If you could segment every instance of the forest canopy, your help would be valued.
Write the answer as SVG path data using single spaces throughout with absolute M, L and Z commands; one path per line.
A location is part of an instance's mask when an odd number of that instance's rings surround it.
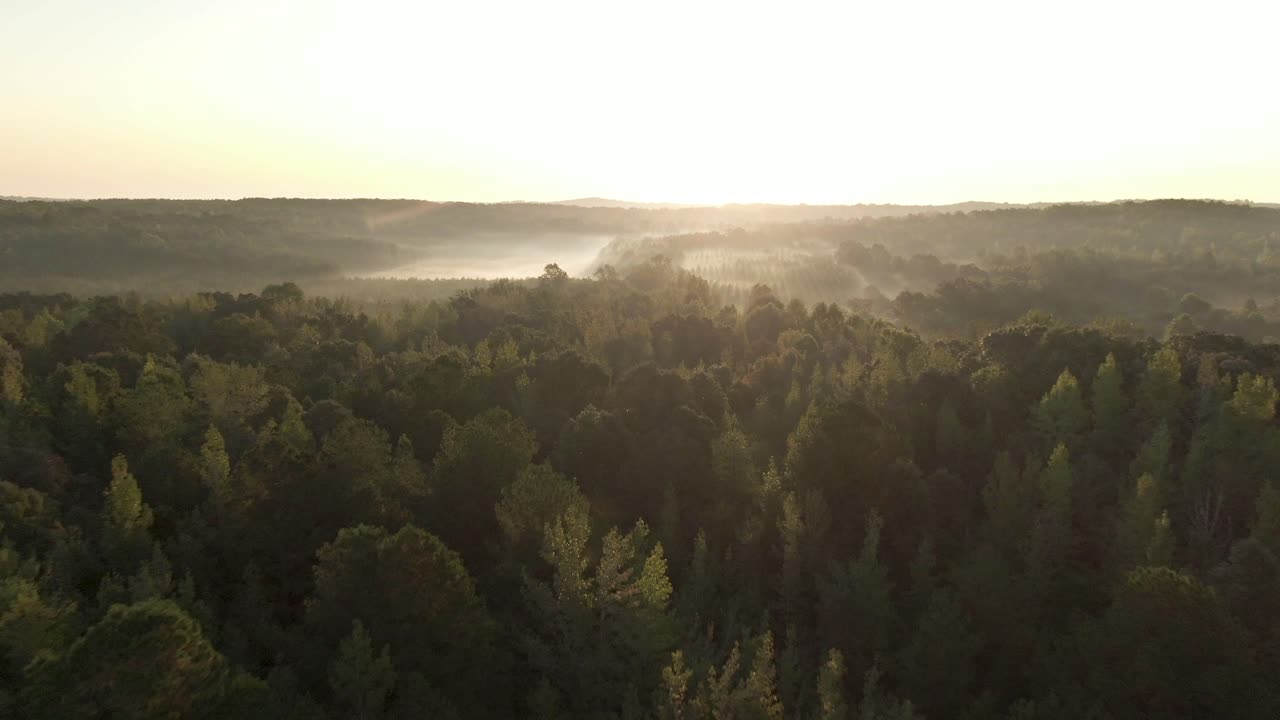
M 269 201 L 0 203 L 0 409 L 0 717 L 27 718 L 760 718 L 885 719 L 1273 718 L 1280 715 L 1280 368 L 1276 209 L 1184 202 L 1007 209 L 880 218 L 786 218 L 688 231 L 665 225 L 676 209 L 589 213 L 512 204 L 512 227 L 565 213 L 620 234 L 589 278 L 548 263 L 539 277 L 433 285 L 402 280 L 330 279 L 412 242 L 361 230 L 353 204 Z M 55 266 L 58 277 L 139 290 L 116 295 L 40 287 Z M 202 289 L 146 292 L 137 278 L 186 277 Z M 445 235 L 463 207 L 404 221 Z M 217 283 L 253 266 L 236 283 L 272 276 L 252 292 Z M 324 277 L 340 291 L 317 295 L 307 280 Z

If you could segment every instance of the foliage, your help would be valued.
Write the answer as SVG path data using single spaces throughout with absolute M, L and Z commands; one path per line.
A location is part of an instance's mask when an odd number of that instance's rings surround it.
M 1201 329 L 1233 323 L 1215 291 L 1248 264 L 1260 284 L 1273 277 L 1256 208 L 1172 204 L 1170 220 L 1143 205 L 1007 211 L 712 233 L 666 242 L 689 252 L 810 232 L 870 281 L 917 271 L 945 284 L 935 297 L 907 288 L 887 311 L 921 326 L 897 327 L 863 303 L 809 304 L 755 282 L 735 296 L 682 269 L 680 259 L 639 258 L 643 245 L 618 244 L 619 266 L 580 280 L 548 266 L 539 280 L 493 283 L 443 298 L 389 302 L 309 296 L 291 282 L 244 294 L 215 292 L 171 298 L 0 295 L 0 717 L 598 717 L 603 718 L 1276 717 L 1280 695 L 1280 496 L 1274 470 L 1280 466 L 1280 351 L 1255 324 L 1245 337 L 1203 331 L 1154 340 L 1114 322 L 1084 325 L 1096 305 L 1131 296 L 1122 273 L 1145 268 L 1139 278 L 1201 277 L 1205 288 L 1174 284 L 1132 304 L 1138 313 L 1187 311 Z M 983 267 L 928 261 L 922 229 L 971 239 L 1005 227 L 1028 249 L 977 250 Z M 1216 267 L 1196 276 L 1195 248 L 1168 234 L 1175 223 L 1235 233 L 1215 250 Z M 216 205 L 140 205 L 167 234 L 169 211 L 226 231 L 229 218 L 198 216 Z M 88 232 L 94 204 L 22 208 Z M 227 209 L 296 228 L 316 218 L 281 219 L 270 201 L 247 201 Z M 640 221 L 529 209 L 523 217 Z M 1153 230 L 1127 235 L 1121 212 L 1147 218 Z M 360 233 L 345 209 L 328 209 L 333 226 Z M 1058 222 L 1093 233 L 1089 241 L 1045 227 Z M 455 207 L 430 222 L 443 234 Z M 25 239 L 37 215 L 15 223 Z M 1054 314 L 1027 312 L 1040 299 Z

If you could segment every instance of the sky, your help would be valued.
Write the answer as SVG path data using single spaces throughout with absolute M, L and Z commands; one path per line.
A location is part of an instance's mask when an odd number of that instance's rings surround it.
M 328 2 L 129 0 L 0 0 L 0 195 L 59 197 L 386 197 L 476 201 L 551 200 L 596 196 L 655 202 L 942 203 L 976 200 L 1017 202 L 1186 197 L 1280 202 L 1280 58 L 1274 50 L 1280 3 L 1266 1 L 1002 0 L 788 2 L 489 0 Z

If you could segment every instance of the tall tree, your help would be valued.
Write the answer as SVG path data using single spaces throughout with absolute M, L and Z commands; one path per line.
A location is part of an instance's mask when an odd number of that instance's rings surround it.
M 1117 461 L 1125 448 L 1125 440 L 1128 436 L 1130 406 L 1123 389 L 1124 380 L 1122 372 L 1114 355 L 1109 353 L 1106 359 L 1099 367 L 1091 389 L 1093 424 L 1091 445 L 1101 456 L 1110 462 Z
M 28 671 L 30 679 L 19 700 L 23 717 L 31 718 L 219 718 L 253 709 L 268 717 L 268 699 L 264 685 L 237 675 L 203 635 L 198 623 L 171 602 L 155 600 L 133 605 L 116 605 L 63 654 L 39 659 Z
M 150 530 L 153 522 L 153 511 L 144 501 L 137 481 L 129 471 L 127 460 L 121 455 L 114 457 L 111 464 L 112 478 L 104 494 L 102 526 L 102 545 L 104 553 L 114 568 L 128 573 L 151 552 Z
M 1041 399 L 1035 413 L 1035 426 L 1046 442 L 1048 446 L 1065 445 L 1069 447 L 1077 447 L 1088 424 L 1088 418 L 1078 381 L 1070 371 L 1064 369 L 1053 386 Z
M 375 655 L 371 639 L 360 621 L 353 621 L 351 634 L 339 643 L 336 654 L 329 666 L 329 683 L 335 700 L 357 720 L 375 720 L 384 717 L 389 695 L 395 686 L 396 676 L 391 660 L 389 646 L 384 645 L 380 653 Z
M 486 690 L 481 679 L 493 669 L 489 645 L 495 628 L 459 556 L 435 537 L 409 524 L 394 534 L 368 525 L 343 529 L 334 540 L 317 550 L 313 593 L 307 601 L 307 621 L 315 638 L 331 648 L 347 635 L 355 619 L 363 622 L 374 645 L 389 645 L 397 672 L 417 672 L 457 702 L 469 701 L 480 709 L 502 701 Z
M 1182 367 L 1180 358 L 1175 350 L 1166 345 L 1152 355 L 1139 385 L 1137 393 L 1137 401 L 1140 418 L 1147 426 L 1153 428 L 1163 423 L 1172 428 L 1179 425 L 1179 417 L 1184 400 L 1184 392 L 1181 382 Z

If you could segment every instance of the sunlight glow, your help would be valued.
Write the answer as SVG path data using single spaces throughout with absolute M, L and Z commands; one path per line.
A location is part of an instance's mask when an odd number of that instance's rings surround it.
M 0 30 L 0 194 L 70 197 L 380 196 L 491 201 L 607 196 L 640 201 L 834 203 L 1076 200 L 1177 196 L 1280 201 L 1280 95 L 1271 90 L 1278 5 L 1264 1 L 1178 2 L 703 2 L 224 2 L 201 8 L 179 3 L 3 2 Z

